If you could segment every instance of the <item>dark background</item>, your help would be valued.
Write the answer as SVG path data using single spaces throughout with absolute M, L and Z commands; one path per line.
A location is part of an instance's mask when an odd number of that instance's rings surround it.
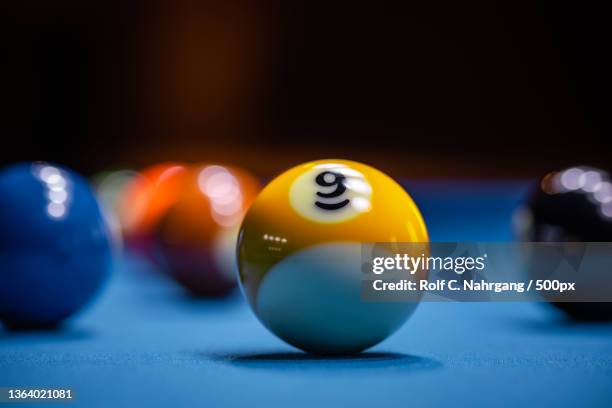
M 241 164 L 265 176 L 305 160 L 330 157 L 352 158 L 370 163 L 402 177 L 534 177 L 563 166 L 585 163 L 610 168 L 611 102 L 610 15 L 599 2 L 553 3 L 539 1 L 479 2 L 331 1 L 189 1 L 83 2 L 16 1 L 2 7 L 6 32 L 2 37 L 2 134 L 1 164 L 24 160 L 49 160 L 71 166 L 87 174 L 110 168 L 141 166 L 164 160 L 210 160 Z

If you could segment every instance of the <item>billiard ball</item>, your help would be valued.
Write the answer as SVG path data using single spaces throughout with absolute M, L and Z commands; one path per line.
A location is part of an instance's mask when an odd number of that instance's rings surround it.
M 125 169 L 115 170 L 104 171 L 96 174 L 91 178 L 91 182 L 95 190 L 113 237 L 113 241 L 116 245 L 115 251 L 121 251 L 123 247 L 123 234 L 121 222 L 119 216 L 119 206 L 121 202 L 121 195 L 127 185 L 134 181 L 138 174 L 137 172 Z
M 428 235 L 424 221 L 415 203 L 402 187 L 382 172 L 365 164 L 346 160 L 320 160 L 299 165 L 283 173 L 267 185 L 258 196 L 245 216 L 240 232 L 238 250 L 239 278 L 243 292 L 256 316 L 273 333 L 288 343 L 305 351 L 318 354 L 348 354 L 362 351 L 382 341 L 401 326 L 416 309 L 418 302 L 365 302 L 361 297 L 363 273 L 361 259 L 361 243 L 408 242 L 427 243 Z
M 184 188 L 188 172 L 186 164 L 174 162 L 166 162 L 147 167 L 142 170 L 125 185 L 120 194 L 118 206 L 118 216 L 126 246 L 130 251 L 143 257 L 154 264 L 159 264 L 159 257 L 154 239 L 155 230 L 161 218 L 176 201 Z
M 111 246 L 108 229 L 94 194 L 85 180 L 73 171 L 58 166 L 41 163 L 22 163 L 6 168 L 0 174 L 0 195 L 2 202 L 0 210 L 0 320 L 10 327 L 32 327 L 53 326 L 72 315 L 88 303 L 101 288 L 110 272 Z
M 207 163 L 189 165 L 183 186 L 175 201 L 160 218 L 154 234 L 156 244 L 165 269 L 172 277 L 192 294 L 198 296 L 219 296 L 230 292 L 237 284 L 236 255 L 236 244 L 239 227 L 245 212 L 261 187 L 259 181 L 247 171 L 237 167 Z
M 612 181 L 606 172 L 597 168 L 585 167 L 573 167 L 546 175 L 530 194 L 525 204 L 517 212 L 515 216 L 517 233 L 523 241 L 534 242 L 612 242 Z M 562 302 L 562 296 L 549 297 L 553 305 L 567 313 L 571 317 L 580 320 L 612 320 L 612 303 L 602 302 Z M 563 255 L 559 252 L 555 253 L 550 252 L 536 251 L 538 258 L 532 258 L 529 267 L 530 273 L 539 277 L 547 272 L 545 268 L 557 265 L 551 257 Z M 583 266 L 572 279 L 579 282 L 576 286 L 592 285 L 598 278 L 592 275 L 596 272 Z

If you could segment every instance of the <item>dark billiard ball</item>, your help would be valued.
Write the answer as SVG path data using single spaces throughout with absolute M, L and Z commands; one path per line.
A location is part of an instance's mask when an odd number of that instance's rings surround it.
M 109 274 L 111 259 L 111 245 L 109 231 L 95 196 L 86 181 L 73 171 L 57 166 L 41 163 L 24 163 L 11 166 L 0 172 L 0 196 L 2 200 L 0 207 L 0 319 L 9 327 L 34 327 L 53 326 L 77 312 L 98 292 Z
M 166 272 L 193 295 L 200 296 L 219 296 L 227 293 L 237 286 L 236 243 L 240 224 L 244 215 L 260 188 L 259 180 L 246 171 L 237 167 L 206 163 L 187 166 L 184 175 L 182 186 L 171 205 L 167 207 L 159 219 L 155 228 L 155 240 L 160 258 Z
M 429 242 L 424 221 L 415 203 L 402 187 L 382 172 L 365 164 L 346 160 L 320 160 L 299 165 L 286 171 L 268 184 L 257 197 L 244 219 L 239 236 L 238 261 L 242 289 L 257 317 L 270 331 L 291 345 L 316 354 L 347 354 L 360 352 L 384 340 L 400 327 L 416 309 L 418 302 L 364 302 L 361 295 L 363 276 L 361 257 L 362 242 Z M 418 278 L 426 279 L 426 270 Z
M 591 167 L 573 167 L 546 175 L 532 191 L 525 205 L 518 210 L 516 219 L 518 232 L 522 240 L 532 242 L 612 242 L 612 180 L 607 172 Z M 602 302 L 568 302 L 552 301 L 553 304 L 573 318 L 580 320 L 612 320 L 612 303 Z M 593 271 L 582 267 L 575 279 L 592 285 L 597 278 L 591 275 Z M 533 259 L 530 267 L 531 273 L 540 273 L 543 265 L 551 263 L 549 258 L 536 265 Z

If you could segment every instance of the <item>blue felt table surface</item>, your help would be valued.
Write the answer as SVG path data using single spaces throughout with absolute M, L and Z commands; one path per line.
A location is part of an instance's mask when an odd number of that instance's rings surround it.
M 306 355 L 282 343 L 262 327 L 238 293 L 224 300 L 193 300 L 142 263 L 129 258 L 117 260 L 111 283 L 93 305 L 61 330 L 50 332 L 11 332 L 0 330 L 0 386 L 72 387 L 77 395 L 73 406 L 221 407 L 225 406 L 286 407 L 349 406 L 353 407 L 462 406 L 612 406 L 612 324 L 574 324 L 540 303 L 424 303 L 401 330 L 371 351 L 351 358 L 319 358 Z M 406 185 L 426 217 L 432 241 L 505 241 L 511 239 L 510 216 L 525 194 L 527 182 L 486 183 L 480 182 L 419 182 Z

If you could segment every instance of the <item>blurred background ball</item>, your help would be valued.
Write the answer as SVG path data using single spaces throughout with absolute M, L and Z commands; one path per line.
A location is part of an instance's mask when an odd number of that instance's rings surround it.
M 523 206 L 517 210 L 514 218 L 515 230 L 521 240 L 528 242 L 612 242 L 612 180 L 607 172 L 593 167 L 580 166 L 549 173 L 534 188 Z M 612 303 L 604 302 L 561 302 L 556 294 L 551 303 L 576 320 L 612 320 Z M 547 271 L 543 269 L 556 267 L 564 255 L 557 247 L 547 251 L 540 249 L 536 251 L 537 257 L 532 257 L 529 267 L 530 273 L 540 279 L 555 270 Z M 577 287 L 587 287 L 596 283 L 601 277 L 595 276 L 596 270 L 577 266 L 578 270 L 572 279 L 577 282 Z
M 118 170 L 111 170 L 99 172 L 91 177 L 91 182 L 94 188 L 113 237 L 113 241 L 116 245 L 116 250 L 119 251 L 123 249 L 123 229 L 119 215 L 119 207 L 121 203 L 122 194 L 127 185 L 134 180 L 138 173 L 132 170 L 124 169 Z
M 71 170 L 42 163 L 24 163 L 5 168 L 0 174 L 0 196 L 2 200 L 0 211 L 0 319 L 10 326 L 19 327 L 39 327 L 55 325 L 81 309 L 99 291 L 109 274 L 111 261 L 111 249 L 110 234 L 99 205 L 86 180 Z
M 260 189 L 260 182 L 252 175 L 239 167 L 204 163 L 192 166 L 184 173 L 182 189 L 160 219 L 156 229 L 155 238 L 161 256 L 165 264 L 165 268 L 172 277 L 191 293 L 198 296 L 216 296 L 225 294 L 237 285 L 236 246 L 239 228 L 244 215 Z
M 182 192 L 188 177 L 188 169 L 185 164 L 172 162 L 164 162 L 147 167 L 143 169 L 125 185 L 121 193 L 118 206 L 118 216 L 127 249 L 134 253 L 141 255 L 149 261 L 156 263 L 160 262 L 155 241 L 155 230 L 161 218 L 178 199 Z

